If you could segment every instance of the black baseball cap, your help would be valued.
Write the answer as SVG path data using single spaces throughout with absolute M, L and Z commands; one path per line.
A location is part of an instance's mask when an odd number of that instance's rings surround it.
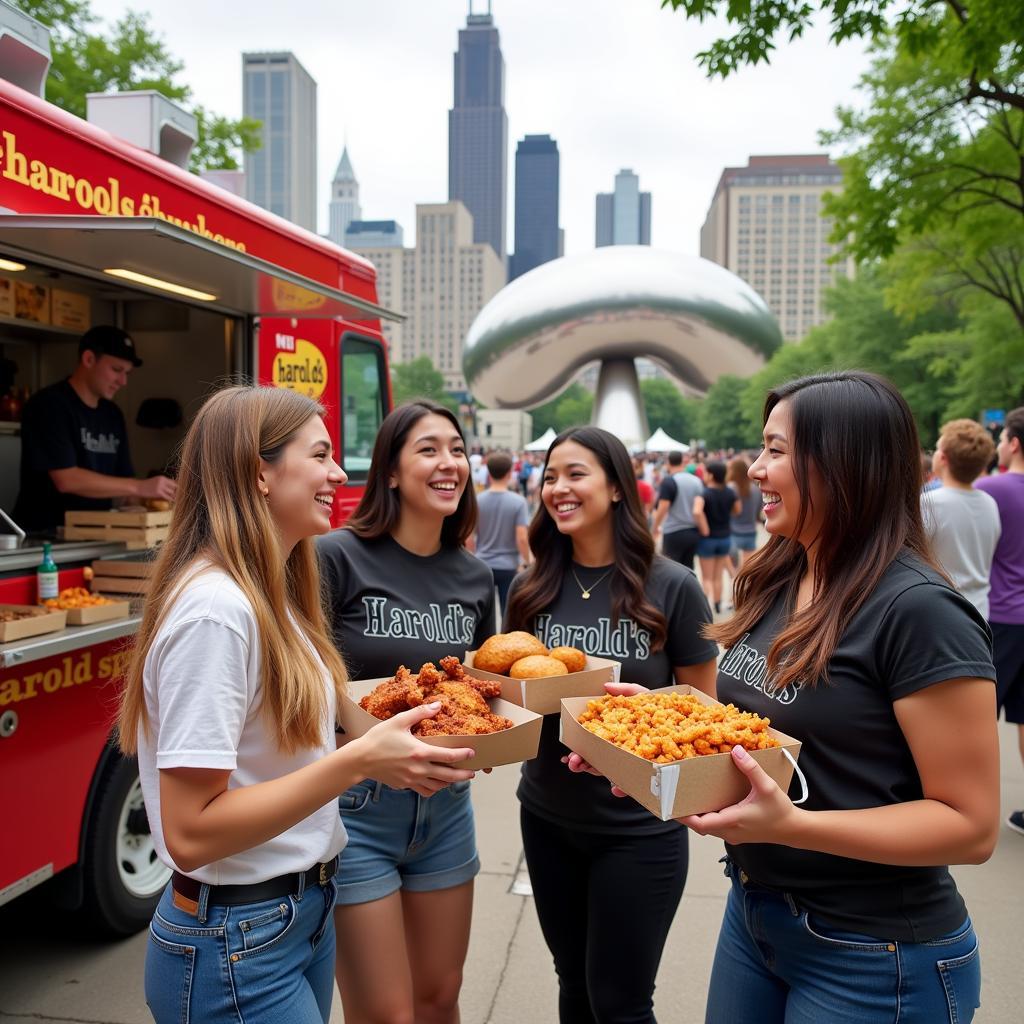
M 99 355 L 107 355 L 130 362 L 136 367 L 142 366 L 142 360 L 138 358 L 134 341 L 127 332 L 113 325 L 99 325 L 91 328 L 82 335 L 79 344 L 79 355 L 86 351 L 92 351 Z

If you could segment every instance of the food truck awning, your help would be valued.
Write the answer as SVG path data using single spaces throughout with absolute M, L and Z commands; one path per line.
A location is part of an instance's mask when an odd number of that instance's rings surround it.
M 0 214 L 0 256 L 38 262 L 112 284 L 120 284 L 166 298 L 172 295 L 185 302 L 233 314 L 311 318 L 382 319 L 400 322 L 406 317 L 378 305 L 160 219 L 129 217 Z

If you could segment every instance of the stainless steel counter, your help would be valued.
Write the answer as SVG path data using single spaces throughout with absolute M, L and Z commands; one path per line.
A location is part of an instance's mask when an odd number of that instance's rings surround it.
M 123 542 L 83 541 L 73 542 L 55 541 L 52 544 L 52 555 L 59 569 L 71 563 L 80 563 L 121 553 L 128 550 Z M 34 542 L 13 550 L 0 550 L 0 574 L 21 570 L 36 570 L 42 559 L 43 548 L 41 543 Z
M 7 669 L 14 667 L 19 669 L 28 663 L 55 655 L 77 650 L 99 643 L 132 635 L 136 632 L 141 622 L 141 615 L 132 615 L 127 618 L 81 626 L 70 626 L 60 631 L 0 645 L 0 667 Z

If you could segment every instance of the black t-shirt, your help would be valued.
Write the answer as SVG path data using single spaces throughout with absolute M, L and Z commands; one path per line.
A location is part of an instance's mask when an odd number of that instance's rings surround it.
M 772 692 L 765 684 L 765 656 L 780 627 L 785 598 L 781 598 L 755 628 L 721 658 L 717 684 L 718 699 L 771 718 L 773 726 L 803 742 L 798 763 L 807 780 L 809 796 L 803 807 L 812 810 L 868 808 L 922 799 L 921 782 L 908 745 L 893 712 L 893 702 L 929 686 L 962 676 L 995 679 L 988 625 L 972 605 L 915 556 L 905 553 L 895 560 L 847 627 L 829 664 L 829 682 Z M 967 913 L 947 867 L 890 866 L 770 844 L 726 846 L 730 856 L 757 883 L 792 893 L 803 907 L 836 927 L 889 940 L 925 942 L 959 927 Z M 797 798 L 801 789 L 795 776 L 789 794 Z
M 736 500 L 736 495 L 732 488 L 727 485 L 719 488 L 705 487 L 703 494 L 705 505 L 705 513 L 709 528 L 709 537 L 716 538 L 730 537 L 731 533 L 730 517 L 732 508 Z
M 370 541 L 361 539 L 350 530 L 340 529 L 318 539 L 321 571 L 328 589 L 330 619 L 335 640 L 353 679 L 391 677 L 402 663 L 415 674 L 423 663 L 451 655 L 462 658 L 467 650 L 474 649 L 495 632 L 493 574 L 486 565 L 463 548 L 443 548 L 433 556 L 419 556 L 403 548 L 389 536 Z
M 650 633 L 630 618 L 611 623 L 610 578 L 594 583 L 613 567 L 595 568 L 573 565 L 583 587 L 594 586 L 590 600 L 582 600 L 580 588 L 571 573 L 567 575 L 556 600 L 535 619 L 532 630 L 548 647 L 567 645 L 579 648 L 587 654 L 621 661 L 621 682 L 639 683 L 651 689 L 675 684 L 673 669 L 714 660 L 718 647 L 701 636 L 701 626 L 712 619 L 707 601 L 693 572 L 680 564 L 656 555 L 645 588 L 647 599 L 667 617 L 667 636 L 664 648 L 652 653 Z M 524 763 L 517 795 L 525 809 L 559 825 L 583 831 L 611 834 L 625 828 L 640 833 L 666 832 L 679 827 L 675 822 L 662 822 L 633 800 L 614 796 L 606 779 L 571 771 L 559 760 L 569 752 L 560 741 L 560 715 L 545 715 L 538 757 Z
M 68 381 L 64 380 L 39 391 L 25 404 L 22 415 L 22 448 L 20 470 L 20 490 L 12 518 L 28 532 L 43 532 L 63 524 L 65 510 L 110 510 L 112 500 L 83 497 L 57 491 L 49 475 L 49 471 L 76 467 L 115 477 L 134 477 L 123 414 L 113 402 L 101 398 L 95 409 L 83 403 Z

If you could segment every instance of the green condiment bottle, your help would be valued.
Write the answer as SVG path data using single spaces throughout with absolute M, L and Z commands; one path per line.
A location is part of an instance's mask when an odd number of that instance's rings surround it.
M 37 569 L 37 581 L 38 603 L 42 604 L 46 599 L 56 599 L 59 594 L 59 585 L 58 568 L 52 557 L 52 545 L 46 541 L 43 546 L 43 560 Z

